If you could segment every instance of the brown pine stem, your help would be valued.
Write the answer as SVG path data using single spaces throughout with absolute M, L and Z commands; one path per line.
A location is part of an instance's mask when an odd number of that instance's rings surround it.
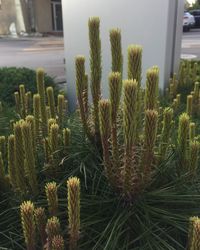
M 127 80 L 123 82 L 124 88 L 124 102 L 123 107 L 124 137 L 125 145 L 124 162 L 123 185 L 125 197 L 126 195 L 129 199 L 133 192 L 135 192 L 138 187 L 137 182 L 138 184 L 138 173 L 137 169 L 135 156 L 136 156 L 135 146 L 136 144 L 136 140 L 137 134 L 136 136 L 137 120 L 137 100 L 138 100 L 137 96 L 138 92 L 138 83 L 134 80 Z
M 76 71 L 76 87 L 77 97 L 79 105 L 80 110 L 80 114 L 83 126 L 83 128 L 89 140 L 90 139 L 92 142 L 93 140 L 90 129 L 88 125 L 87 115 L 88 105 L 87 100 L 88 102 L 88 94 L 87 77 L 85 74 L 85 60 L 84 56 L 77 56 L 76 61 L 75 59 Z
M 111 104 L 109 100 L 104 100 L 104 99 L 99 102 L 99 113 L 100 129 L 103 152 L 103 155 L 104 163 L 106 174 L 111 183 L 113 182 L 113 173 L 112 164 L 110 158 L 110 145 L 109 141 L 111 128 Z
M 93 112 L 94 128 L 95 141 L 97 144 L 100 140 L 99 125 L 99 101 L 101 98 L 101 77 L 102 73 L 101 58 L 101 50 L 100 29 L 100 19 L 97 17 L 91 17 L 88 22 L 89 32 L 90 52 L 90 59 L 91 79 L 91 91 L 93 102 L 94 108 Z
M 46 243 L 47 237 L 45 230 L 46 226 L 46 221 L 47 221 L 44 208 L 40 207 L 35 209 L 35 218 L 37 229 L 39 233 L 42 245 L 44 247 Z
M 143 184 L 146 186 L 151 178 L 152 169 L 152 165 L 154 161 L 154 148 L 156 139 L 157 129 L 158 116 L 158 112 L 154 110 L 146 110 L 145 113 L 145 117 L 144 136 L 144 145 L 142 161 Z
M 111 134 L 112 145 L 112 149 L 113 159 L 115 163 L 115 165 L 119 165 L 119 150 L 117 138 L 117 119 L 115 118 L 116 119 L 112 119 Z
M 117 72 L 112 72 L 109 76 L 109 83 L 111 110 L 111 135 L 112 151 L 113 161 L 114 163 L 116 176 L 120 175 L 119 174 L 119 165 L 120 167 L 119 160 L 119 150 L 117 136 L 117 118 L 119 107 L 121 96 L 121 88 L 122 86 L 121 73 Z
M 80 181 L 79 179 L 75 177 L 70 177 L 67 182 L 68 194 L 68 216 L 69 236 L 69 249 L 72 250 L 77 250 L 78 246 L 78 241 L 80 237 Z
M 20 207 L 21 216 L 21 220 L 23 231 L 24 236 L 27 250 L 36 250 L 36 234 L 35 229 L 34 210 L 34 206 L 32 202 L 30 201 L 26 201 L 28 202 L 23 202 Z

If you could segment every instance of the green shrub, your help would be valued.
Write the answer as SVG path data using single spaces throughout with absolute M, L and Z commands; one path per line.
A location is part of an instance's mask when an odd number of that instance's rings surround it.
M 30 69 L 23 67 L 24 68 L 8 67 L 2 67 L 4 68 L 0 68 L 0 100 L 2 100 L 8 104 L 9 105 L 14 105 L 14 97 L 13 93 L 18 90 L 18 88 L 20 84 L 24 84 L 26 91 L 31 91 L 32 93 L 36 93 L 36 74 L 35 70 Z M 45 74 L 45 86 L 50 86 L 54 87 L 54 92 L 55 90 L 55 83 L 53 78 Z

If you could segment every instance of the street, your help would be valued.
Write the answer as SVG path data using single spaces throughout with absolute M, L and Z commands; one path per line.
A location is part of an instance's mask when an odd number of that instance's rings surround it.
M 11 38 L 0 38 L 0 67 L 8 67 L 12 66 L 21 67 L 26 67 L 36 69 L 39 67 L 43 67 L 48 74 L 54 77 L 56 81 L 61 83 L 66 81 L 65 80 L 64 51 L 63 37 L 42 37 L 26 38 L 27 37 L 15 39 Z M 189 59 L 200 59 L 200 29 L 193 29 L 188 32 L 183 33 L 181 58 Z
M 199 59 L 200 61 L 200 29 L 192 29 L 188 32 L 184 32 L 183 34 L 182 43 L 182 53 L 181 57 L 187 59 Z
M 57 37 L 47 37 L 39 38 L 20 38 L 19 39 L 3 38 L 0 39 L 0 67 L 8 67 L 12 66 L 21 67 L 26 67 L 36 69 L 39 67 L 43 67 L 48 74 L 55 78 L 56 82 L 65 82 L 65 78 L 64 55 L 64 51 L 63 38 Z

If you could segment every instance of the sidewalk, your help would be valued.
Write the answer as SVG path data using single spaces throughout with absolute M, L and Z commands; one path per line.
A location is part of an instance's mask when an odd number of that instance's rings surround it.
M 64 51 L 64 47 L 63 38 L 61 37 L 50 36 L 46 37 L 22 37 L 14 38 L 9 36 L 0 38 L 0 55 L 1 59 L 0 63 L 0 67 L 9 67 L 13 66 L 18 67 L 26 67 L 30 68 L 35 69 L 39 67 L 43 67 L 48 74 L 54 77 L 58 83 L 67 81 L 65 79 Z

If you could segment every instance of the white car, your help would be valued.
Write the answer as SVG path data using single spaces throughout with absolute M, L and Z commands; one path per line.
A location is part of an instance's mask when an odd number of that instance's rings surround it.
M 195 23 L 195 19 L 193 15 L 192 16 L 189 12 L 185 12 L 184 14 L 183 21 L 183 31 L 189 31 L 190 29 L 190 28 L 194 27 Z

